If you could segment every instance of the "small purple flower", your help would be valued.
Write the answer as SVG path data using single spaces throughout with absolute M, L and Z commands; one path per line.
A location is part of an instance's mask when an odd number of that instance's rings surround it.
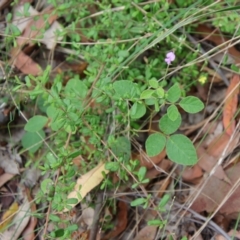
M 168 65 L 172 64 L 170 63 L 175 60 L 175 56 L 174 52 L 168 52 L 166 55 L 165 61 Z

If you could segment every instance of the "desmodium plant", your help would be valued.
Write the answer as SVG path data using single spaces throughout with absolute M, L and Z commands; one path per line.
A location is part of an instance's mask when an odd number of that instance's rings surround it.
M 159 121 L 159 131 L 154 132 L 147 137 L 144 147 L 148 156 L 152 157 L 159 154 L 165 147 L 169 159 L 179 164 L 186 165 L 194 165 L 198 159 L 192 141 L 182 134 L 176 133 L 182 122 L 180 108 L 191 115 L 200 111 L 205 107 L 197 97 L 187 95 L 187 91 L 200 74 L 197 64 L 190 64 L 198 55 L 198 50 L 190 50 L 184 33 L 178 33 L 176 42 L 175 31 L 191 23 L 183 20 L 191 17 L 192 11 L 191 6 L 183 9 L 173 9 L 164 1 L 158 4 L 135 5 L 142 1 L 114 1 L 110 4 L 106 1 L 97 2 L 93 1 L 72 1 L 68 3 L 51 0 L 57 14 L 64 19 L 65 28 L 59 33 L 63 38 L 63 42 L 58 44 L 65 48 L 70 48 L 73 53 L 67 60 L 74 60 L 81 55 L 88 64 L 84 79 L 74 73 L 62 73 L 52 76 L 49 65 L 40 76 L 26 76 L 24 85 L 18 78 L 14 91 L 24 90 L 38 108 L 38 113 L 27 122 L 24 128 L 26 132 L 22 140 L 22 146 L 32 154 L 36 153 L 40 148 L 44 154 L 39 163 L 42 174 L 50 174 L 48 178 L 41 183 L 41 191 L 38 195 L 38 201 L 48 201 L 51 205 L 52 210 L 58 212 L 63 210 L 70 201 L 66 196 L 74 186 L 74 180 L 96 166 L 100 160 L 105 162 L 105 169 L 118 172 L 119 182 L 115 183 L 105 177 L 100 188 L 116 189 L 122 182 L 134 179 L 133 188 L 137 188 L 149 181 L 146 177 L 146 168 L 140 166 L 138 159 L 133 159 L 131 154 L 132 148 L 131 140 L 142 131 L 142 122 L 146 122 L 161 110 L 162 115 Z M 142 205 L 148 207 L 150 195 L 135 202 L 132 206 Z M 93 4 L 97 9 L 98 13 L 91 17 L 89 4 Z M 74 166 L 71 161 L 80 156 L 81 167 Z M 52 180 L 56 171 L 60 174 L 56 182 Z M 75 7 L 81 5 L 81 11 L 77 12 Z M 85 41 L 92 44 L 88 45 L 80 44 Z M 51 215 L 51 221 L 59 221 Z M 14 37 L 20 35 L 15 29 Z M 160 226 L 166 223 L 156 222 Z M 178 65 L 179 69 L 172 75 Z M 48 131 L 43 131 L 47 125 Z M 160 204 L 159 209 L 164 207 Z M 64 84 L 66 77 L 68 81 Z

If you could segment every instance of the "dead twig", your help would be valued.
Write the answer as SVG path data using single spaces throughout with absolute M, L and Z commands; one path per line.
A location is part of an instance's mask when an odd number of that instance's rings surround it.
M 99 221 L 100 213 L 102 208 L 103 202 L 103 195 L 102 193 L 98 193 L 97 198 L 95 209 L 94 218 L 91 229 L 90 234 L 89 240 L 96 240 L 97 235 L 98 231 Z

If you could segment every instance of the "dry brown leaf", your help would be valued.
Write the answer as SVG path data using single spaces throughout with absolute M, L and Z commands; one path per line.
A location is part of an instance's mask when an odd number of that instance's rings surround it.
M 30 22 L 32 22 L 32 18 L 38 16 L 39 12 L 37 11 L 30 5 L 29 10 L 28 8 L 29 17 L 24 17 L 23 19 L 22 15 L 24 14 L 24 8 L 23 4 L 19 3 L 18 5 L 14 7 L 13 12 L 13 17 L 12 22 L 21 32 L 22 33 L 26 27 L 27 27 Z
M 42 72 L 42 70 L 40 66 L 35 62 L 27 55 L 22 51 L 18 51 L 17 47 L 16 49 L 15 47 L 13 50 L 12 48 L 11 55 L 12 59 L 11 61 L 22 73 L 26 74 L 30 74 L 35 76 L 41 74 Z
M 156 167 L 153 167 L 149 170 L 148 170 L 146 174 L 146 178 L 152 179 L 155 178 L 155 177 L 163 172 L 168 172 L 168 171 L 171 167 L 173 164 L 173 162 L 167 159 L 163 159 L 161 162 L 156 165 Z
M 228 233 L 229 236 L 234 237 L 239 239 L 240 237 L 240 231 L 237 231 L 232 229 L 232 231 L 231 229 Z
M 217 163 L 220 157 L 222 156 L 223 152 L 230 140 L 230 136 L 226 133 L 225 132 L 222 134 L 220 134 L 216 136 L 215 137 L 211 142 L 206 150 L 201 146 L 201 145 L 197 147 L 197 151 L 198 157 L 199 158 L 198 165 L 205 171 L 209 173 Z M 214 171 L 214 176 L 227 182 L 230 183 L 230 181 L 224 171 L 222 166 L 217 166 L 215 173 Z M 226 152 L 225 155 L 227 155 L 233 151 L 236 147 L 238 143 L 239 139 L 239 137 L 237 137 L 233 139 L 234 140 L 230 143 L 229 147 Z
M 157 231 L 157 227 L 155 226 L 147 226 L 145 227 L 139 231 L 139 232 L 135 238 L 133 239 L 136 240 L 151 240 L 155 239 L 155 236 Z
M 12 179 L 15 175 L 16 174 L 4 173 L 0 176 L 0 187 L 1 187 L 7 182 Z
M 235 126 L 236 122 L 234 118 L 235 113 L 236 115 L 237 110 L 238 100 L 238 96 L 240 88 L 240 76 L 235 74 L 231 80 L 230 84 L 227 90 L 226 95 L 227 98 L 224 104 L 223 111 L 223 125 L 227 133 L 231 136 L 233 133 L 235 129 Z
M 33 167 L 29 167 L 29 168 L 25 170 L 24 178 L 24 182 L 25 186 L 32 188 L 35 186 L 41 176 L 41 174 L 40 170 Z
M 203 173 L 202 168 L 197 164 L 191 167 L 186 167 L 181 174 L 182 179 L 187 182 L 192 182 L 197 179 L 201 177 L 202 177 Z
M 34 230 L 37 224 L 37 219 L 35 217 L 31 217 L 29 222 L 25 229 L 24 230 L 22 234 L 22 239 L 25 240 L 35 240 L 36 238 L 35 232 Z
M 3 9 L 13 1 L 10 0 L 0 0 L 0 11 Z
M 231 136 L 229 136 L 225 131 L 224 133 L 217 136 L 209 145 L 207 149 L 207 153 L 212 156 L 216 158 L 219 158 L 222 154 L 224 150 L 228 144 L 230 140 Z M 237 134 L 237 135 L 229 145 L 229 146 L 226 151 L 226 155 L 227 155 L 233 151 L 236 147 L 238 145 L 239 139 L 240 134 Z
M 7 211 L 5 212 L 4 213 L 1 219 L 0 226 L 0 232 L 3 232 L 7 226 L 11 223 L 15 215 L 18 210 L 19 206 L 17 202 L 13 202 L 13 203 Z
M 13 224 L 9 230 L 4 231 L 1 235 L 1 239 L 8 240 L 17 240 L 28 223 L 30 218 L 30 204 L 27 199 L 26 196 L 23 201 L 21 207 L 20 205 L 19 210 L 16 214 L 12 222 L 12 224 Z
M 73 191 L 69 194 L 67 198 L 70 199 L 77 199 L 77 203 L 73 204 L 69 204 L 69 208 L 71 207 L 72 208 L 73 207 L 83 200 L 84 197 L 95 187 L 103 180 L 103 176 L 102 172 L 108 173 L 108 172 L 105 168 L 105 164 L 102 162 L 100 162 L 97 166 L 79 178 L 78 179 Z M 71 209 L 66 208 L 65 208 L 63 212 L 69 211 Z
M 199 146 L 197 149 L 198 159 L 199 157 L 198 166 L 200 167 L 205 171 L 209 173 L 211 172 L 211 171 L 215 166 L 218 160 L 218 157 L 214 157 L 207 153 L 205 149 L 203 147 Z M 213 174 L 213 175 L 221 180 L 223 180 L 229 183 L 230 183 L 230 181 L 224 171 L 222 165 L 218 166 Z M 221 157 L 221 154 L 220 155 Z
M 45 31 L 43 39 L 41 39 L 41 42 L 45 44 L 47 48 L 48 49 L 52 50 L 53 49 L 56 47 L 57 41 L 63 40 L 62 39 L 62 37 L 56 37 L 56 32 L 58 31 L 62 31 L 63 27 L 62 29 L 61 23 L 60 25 L 57 21 L 54 21 L 50 27 L 50 28 Z
M 107 236 L 104 236 L 103 240 L 105 239 L 106 240 L 111 239 L 116 237 L 126 229 L 128 221 L 127 217 L 128 213 L 128 208 L 126 203 L 120 200 L 118 203 L 117 218 L 117 223 L 113 230 L 106 235 Z M 121 198 L 124 199 L 124 197 Z
M 14 175 L 19 174 L 19 164 L 14 157 L 15 157 L 14 154 L 9 153 L 7 150 L 0 150 L 0 167 L 7 173 L 13 174 Z
M 20 31 L 22 32 L 22 36 L 18 38 L 18 43 L 20 46 L 25 43 L 30 43 L 31 46 L 32 42 L 31 44 L 31 38 L 37 38 L 38 35 L 43 34 L 43 38 L 39 39 L 39 41 L 45 44 L 48 49 L 53 49 L 57 43 L 56 40 L 60 41 L 63 37 L 56 36 L 55 32 L 57 31 L 61 31 L 62 29 L 61 25 L 56 21 L 55 21 L 57 17 L 56 15 L 51 15 L 50 18 L 44 20 L 42 15 L 47 14 L 52 12 L 52 11 L 51 7 L 46 9 L 41 13 L 37 11 L 31 6 L 29 7 L 28 12 L 30 16 L 22 18 L 18 13 L 22 13 L 23 15 L 24 10 L 24 6 L 20 4 L 14 9 L 13 20 L 13 24 L 17 26 Z M 49 29 L 48 29 L 43 33 L 40 30 L 45 26 L 47 22 L 51 25 Z M 37 29 L 36 30 L 32 30 L 32 26 Z M 38 18 L 36 19 L 38 20 L 34 20 L 34 17 Z
M 230 40 L 222 36 L 222 34 L 217 30 L 213 30 L 209 27 L 205 25 L 200 25 L 202 24 L 198 25 L 197 29 L 196 29 L 199 34 L 204 38 L 207 40 L 209 40 L 215 43 L 217 46 L 222 45 L 221 47 L 223 48 L 227 46 L 225 45 L 223 46 L 222 44 Z M 236 63 L 240 63 L 240 52 L 239 52 L 233 47 L 228 47 L 227 50 L 230 55 L 235 61 Z
M 35 232 L 34 230 L 36 226 L 38 221 L 36 217 L 31 216 L 30 220 L 28 224 L 24 230 L 22 234 L 22 236 L 23 240 L 34 240 L 36 239 Z M 27 187 L 26 190 L 26 194 L 29 202 L 31 202 L 31 210 L 32 214 L 36 212 L 36 206 L 33 200 L 29 189 Z
M 47 23 L 50 25 L 57 19 L 57 15 L 56 14 L 52 14 L 53 10 L 53 8 L 51 7 L 49 7 L 46 9 L 41 13 L 40 12 L 38 16 L 35 20 L 35 18 L 31 18 L 31 20 L 25 27 L 21 36 L 17 38 L 17 42 L 18 46 L 22 46 L 27 43 L 31 42 L 31 39 L 34 39 L 38 37 L 38 35 L 42 35 L 42 31 Z M 47 19 L 47 21 L 45 15 L 49 15 Z M 34 31 L 33 28 L 32 28 L 34 25 Z
M 143 166 L 144 166 L 148 169 L 150 169 L 154 167 L 154 164 L 157 165 L 165 158 L 166 154 L 166 150 L 164 149 L 162 152 L 157 155 L 153 157 L 146 156 L 148 155 L 143 151 L 142 151 L 138 154 L 133 153 L 132 156 L 133 159 L 138 159 L 140 161 L 140 165 Z
M 211 176 L 208 182 L 204 187 L 201 193 L 195 201 L 191 207 L 191 208 L 197 212 L 207 211 L 208 212 L 213 212 L 219 205 L 227 195 L 230 190 L 231 192 L 231 185 L 225 182 L 220 180 L 214 176 Z M 230 196 L 221 208 L 219 212 L 219 213 L 228 215 L 231 214 L 235 213 L 239 213 L 240 209 L 240 187 L 238 187 L 234 193 Z M 232 183 L 233 185 L 239 179 L 240 165 L 240 163 L 235 164 L 237 165 L 233 165 L 230 169 L 226 170 L 226 173 L 228 177 Z
M 89 207 L 87 208 L 85 208 L 82 213 L 82 218 L 85 223 L 86 224 L 90 227 L 92 225 L 94 218 L 94 214 L 95 212 L 93 208 Z
M 231 222 L 231 219 L 229 217 L 222 214 L 217 213 L 213 218 L 213 221 L 220 227 L 225 231 L 227 231 L 227 228 L 228 230 Z

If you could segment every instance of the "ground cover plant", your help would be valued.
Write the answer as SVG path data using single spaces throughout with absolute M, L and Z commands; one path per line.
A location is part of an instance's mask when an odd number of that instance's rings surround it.
M 238 50 L 239 34 L 239 6 L 236 1 L 191 1 L 137 1 L 109 0 L 95 1 L 46 1 L 6 1 L 0 3 L 1 50 L 0 54 L 1 100 L 1 149 L 0 169 L 1 203 L 1 239 L 150 239 L 230 239 L 239 236 L 239 159 L 239 99 L 240 83 L 239 72 L 240 54 Z

